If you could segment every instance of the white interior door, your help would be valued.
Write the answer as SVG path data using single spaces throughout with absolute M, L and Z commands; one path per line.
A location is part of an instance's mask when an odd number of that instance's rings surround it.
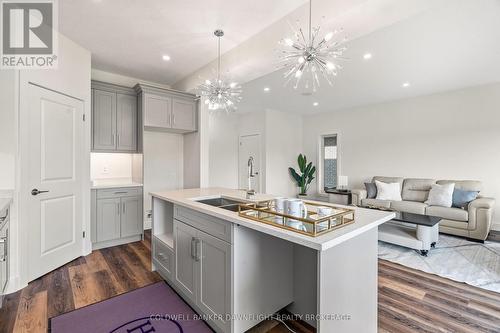
M 56 92 L 30 85 L 29 90 L 29 135 L 28 142 L 29 150 L 27 156 L 30 193 L 24 194 L 29 196 L 28 204 L 28 275 L 30 281 L 37 278 L 78 257 L 82 254 L 82 212 L 82 165 L 84 136 L 83 109 L 83 101 L 78 100 Z
M 254 176 L 251 180 L 251 184 L 252 188 L 257 192 L 261 192 L 261 145 L 260 134 L 240 136 L 239 147 L 239 189 L 248 189 L 248 162 L 251 156 L 253 157 L 254 163 L 253 172 Z

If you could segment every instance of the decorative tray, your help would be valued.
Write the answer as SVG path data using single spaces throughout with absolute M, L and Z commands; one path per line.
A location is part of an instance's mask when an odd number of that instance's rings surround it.
M 238 211 L 239 216 L 295 232 L 313 237 L 316 237 L 351 224 L 355 222 L 355 210 L 326 203 L 320 203 L 305 201 L 303 202 L 307 208 L 307 214 L 303 217 L 299 217 L 277 212 L 274 206 L 274 201 L 267 201 L 258 203 L 240 204 Z M 318 207 L 326 207 L 331 208 L 331 214 L 323 216 L 318 215 Z

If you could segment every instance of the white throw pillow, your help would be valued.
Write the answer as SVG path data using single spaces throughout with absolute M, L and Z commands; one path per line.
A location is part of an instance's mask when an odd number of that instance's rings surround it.
M 442 184 L 444 185 L 437 184 L 433 184 L 429 193 L 428 200 L 424 202 L 428 205 L 433 206 L 452 207 L 453 198 L 453 194 L 455 185 L 453 182 L 449 184 Z
M 377 193 L 376 200 L 381 200 L 402 201 L 400 183 L 386 183 L 375 180 L 375 182 L 377 189 Z

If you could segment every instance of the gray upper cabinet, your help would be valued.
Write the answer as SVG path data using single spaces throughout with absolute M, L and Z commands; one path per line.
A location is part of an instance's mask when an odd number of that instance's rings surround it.
M 140 108 L 144 118 L 144 126 L 146 130 L 159 131 L 178 133 L 184 133 L 195 132 L 197 128 L 198 100 L 195 95 L 167 89 L 162 89 L 142 84 L 138 84 L 135 88 L 140 97 Z
M 137 95 L 133 89 L 95 81 L 92 81 L 92 94 L 93 98 L 92 107 L 92 137 L 93 139 L 92 150 L 98 152 L 138 152 L 138 147 L 139 119 L 137 101 Z
M 137 104 L 137 98 L 134 96 L 117 93 L 117 150 L 122 151 L 129 151 L 133 152 L 137 150 L 137 131 L 138 127 Z
M 170 128 L 171 124 L 171 113 L 172 99 L 168 97 L 150 94 L 144 94 L 144 125 L 148 127 Z
M 93 95 L 93 136 L 93 149 L 96 150 L 110 151 L 115 150 L 116 124 L 116 93 L 93 89 Z
M 172 127 L 176 129 L 190 131 L 196 131 L 196 102 L 191 100 L 173 99 L 172 108 Z

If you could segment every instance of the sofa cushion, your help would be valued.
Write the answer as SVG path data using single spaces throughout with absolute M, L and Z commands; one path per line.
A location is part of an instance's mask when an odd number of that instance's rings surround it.
M 401 184 L 397 182 L 391 183 L 386 183 L 376 180 L 375 179 L 375 183 L 377 188 L 377 194 L 376 199 L 379 200 L 391 200 L 400 201 L 402 200 L 401 195 Z
M 367 198 L 371 199 L 376 198 L 377 192 L 377 188 L 375 184 L 376 183 L 365 183 L 365 187 L 367 192 Z
M 392 201 L 391 204 L 390 208 L 397 211 L 424 215 L 427 207 L 429 206 L 424 203 L 412 201 Z
M 373 183 L 375 183 L 375 181 L 379 181 L 385 183 L 397 183 L 401 184 L 400 189 L 402 189 L 404 178 L 400 177 L 392 177 L 378 176 L 374 176 L 372 180 Z
M 452 207 L 460 208 L 464 209 L 468 207 L 469 203 L 477 198 L 479 192 L 475 191 L 467 191 L 455 188 L 453 194 Z
M 440 217 L 442 218 L 451 220 L 464 222 L 468 222 L 468 211 L 458 208 L 450 208 L 438 206 L 430 206 L 426 208 L 425 215 Z
M 387 200 L 368 199 L 362 199 L 361 204 L 362 202 L 362 206 L 370 206 L 382 208 L 390 209 L 391 203 L 391 201 Z
M 482 182 L 478 181 L 470 180 L 438 180 L 436 183 L 441 185 L 446 184 L 453 183 L 455 184 L 455 188 L 458 189 L 468 191 L 475 191 L 480 192 L 482 189 Z
M 448 207 L 448 208 L 452 207 L 452 200 L 454 189 L 455 183 L 449 183 L 447 184 L 433 184 L 431 189 L 429 192 L 428 200 L 425 201 L 425 203 L 431 206 L 437 206 Z
M 436 180 L 432 179 L 420 179 L 410 178 L 404 180 L 402 191 L 402 199 L 406 201 L 414 201 L 423 203 L 427 200 L 428 196 L 430 190 L 432 185 L 436 183 Z

